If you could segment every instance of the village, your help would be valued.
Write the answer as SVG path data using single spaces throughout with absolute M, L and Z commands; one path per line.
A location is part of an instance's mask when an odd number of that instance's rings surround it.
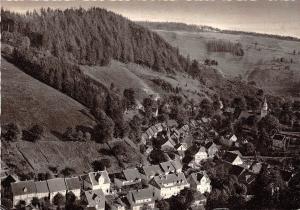
M 257 193 L 257 179 L 262 172 L 269 173 L 275 168 L 280 172 L 284 185 L 288 186 L 293 177 L 298 176 L 292 163 L 279 166 L 270 164 L 269 160 L 279 159 L 285 161 L 289 159 L 290 153 L 286 153 L 292 141 L 299 138 L 296 133 L 273 131 L 272 140 L 272 148 L 280 155 L 263 155 L 251 150 L 249 146 L 249 138 L 239 138 L 234 133 L 224 131 L 221 138 L 217 138 L 221 134 L 212 127 L 213 119 L 209 117 L 203 117 L 197 120 L 191 119 L 185 124 L 179 127 L 176 120 L 169 120 L 149 126 L 142 134 L 139 146 L 147 159 L 148 165 L 138 165 L 134 167 L 125 169 L 118 173 L 109 173 L 106 169 L 99 171 L 93 171 L 78 176 L 60 177 L 38 181 L 31 180 L 21 181 L 13 174 L 2 177 L 2 196 L 11 200 L 14 209 L 56 209 L 121 210 L 130 209 L 135 210 L 158 209 L 206 209 L 208 200 L 216 187 L 212 180 L 217 180 L 220 174 L 227 174 L 229 178 L 234 184 L 233 188 L 236 194 L 245 202 L 250 201 Z M 266 98 L 259 112 L 242 111 L 237 119 L 251 115 L 256 115 L 260 120 L 268 115 L 268 106 Z M 279 186 L 274 182 L 269 182 L 268 187 L 272 196 L 278 196 Z M 223 107 L 221 101 L 219 108 L 223 114 L 233 112 L 233 109 Z M 152 111 L 154 118 L 158 116 L 158 107 Z M 249 128 L 244 127 L 242 131 L 249 132 Z M 142 104 L 136 109 L 143 109 Z M 220 206 L 225 208 L 228 206 Z

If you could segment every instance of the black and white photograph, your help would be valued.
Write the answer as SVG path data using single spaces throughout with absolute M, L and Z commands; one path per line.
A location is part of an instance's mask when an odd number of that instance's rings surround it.
M 1 198 L 0 210 L 295 210 L 300 209 L 300 0 L 1 0 L 1 89 L 1 156 L 0 160 Z

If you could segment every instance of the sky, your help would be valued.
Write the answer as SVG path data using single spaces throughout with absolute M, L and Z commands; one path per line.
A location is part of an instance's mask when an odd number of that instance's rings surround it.
M 88 8 L 92 6 L 102 7 L 122 15 L 132 20 L 141 20 L 165 22 L 181 22 L 189 24 L 207 25 L 224 29 L 238 30 L 265 33 L 282 35 L 300 37 L 300 0 L 93 0 L 89 1 L 81 0 L 70 0 L 66 1 L 58 0 L 22 0 L 24 1 L 1 0 L 1 6 L 5 8 L 18 12 L 24 12 L 28 10 L 38 9 L 42 7 L 50 7 L 63 9 L 73 7 L 79 7 Z

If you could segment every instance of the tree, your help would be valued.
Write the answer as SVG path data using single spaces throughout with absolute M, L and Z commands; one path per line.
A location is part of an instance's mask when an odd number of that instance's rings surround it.
M 32 141 L 34 142 L 41 139 L 45 132 L 45 127 L 41 125 L 35 124 L 29 131 L 31 135 Z
M 109 159 L 103 159 L 101 160 L 96 160 L 92 162 L 92 166 L 94 171 L 102 171 L 106 168 L 110 168 L 111 167 L 111 163 Z
M 61 174 L 65 177 L 66 177 L 70 176 L 76 172 L 73 168 L 67 167 L 65 167 L 65 168 L 61 170 Z
M 4 138 L 9 141 L 17 141 L 21 140 L 22 136 L 22 131 L 20 125 L 17 123 L 10 123 L 4 126 L 3 127 L 3 132 L 2 130 Z
M 61 208 L 65 203 L 65 196 L 64 196 L 60 193 L 59 193 L 55 195 L 53 199 L 53 204 L 58 206 L 58 208 Z
M 1 197 L 1 205 L 5 207 L 7 209 L 12 209 L 13 205 L 12 200 L 9 199 L 2 196 Z
M 279 122 L 277 118 L 270 114 L 269 113 L 266 117 L 262 118 L 258 124 L 259 125 L 259 129 L 261 130 L 265 129 L 265 130 L 269 135 L 273 130 L 277 130 L 281 127 L 280 126 Z
M 245 146 L 245 154 L 248 155 L 253 155 L 255 152 L 255 146 L 250 142 L 248 142 Z
M 125 100 L 125 104 L 127 108 L 133 108 L 135 106 L 136 102 L 135 99 L 136 101 L 135 96 L 135 91 L 131 88 L 127 89 L 126 88 L 123 92 L 124 100 Z
M 36 207 L 39 207 L 40 206 L 40 202 L 38 198 L 37 197 L 33 197 L 32 201 L 31 202 L 32 205 Z
M 113 137 L 114 129 L 114 125 L 115 125 L 111 118 L 110 119 L 102 109 L 99 113 L 98 119 L 98 123 L 94 128 L 94 140 L 95 138 L 96 142 L 103 143 L 110 141 Z
M 170 206 L 168 202 L 164 200 L 160 200 L 157 202 L 157 206 L 159 210 L 169 210 L 170 208 Z

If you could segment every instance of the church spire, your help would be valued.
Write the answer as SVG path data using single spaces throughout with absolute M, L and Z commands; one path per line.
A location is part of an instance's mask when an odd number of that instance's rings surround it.
M 267 100 L 265 97 L 263 105 L 261 109 L 261 116 L 262 118 L 266 116 L 268 113 L 268 107 Z

